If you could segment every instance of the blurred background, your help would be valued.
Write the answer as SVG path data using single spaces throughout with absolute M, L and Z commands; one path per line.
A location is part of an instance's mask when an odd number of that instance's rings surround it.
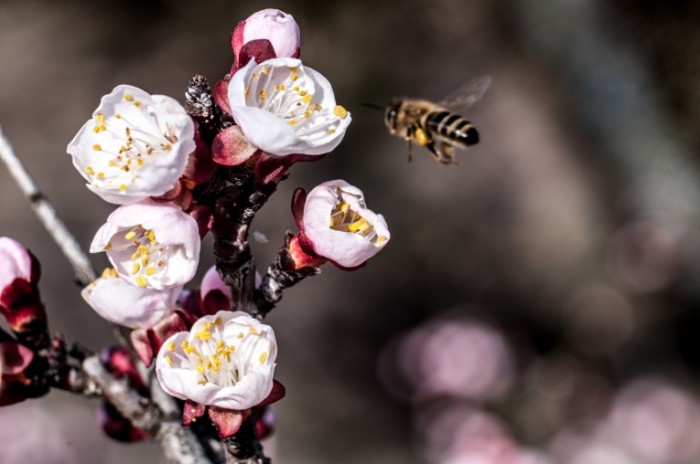
M 256 2 L 149 0 L 97 1 L 0 0 L 0 125 L 42 189 L 85 247 L 113 208 L 88 192 L 64 149 L 104 95 L 120 83 L 182 99 L 189 77 L 199 72 L 215 83 L 230 67 L 229 34 L 237 22 L 261 8 L 276 7 L 293 15 L 301 27 L 303 62 L 329 77 L 339 102 L 352 112 L 353 122 L 340 148 L 318 163 L 297 164 L 252 225 L 270 241 L 252 244 L 262 272 L 281 246 L 284 230 L 294 227 L 288 204 L 294 189 L 341 177 L 364 190 L 370 208 L 385 215 L 393 234 L 390 244 L 361 271 L 347 273 L 331 267 L 289 290 L 267 321 L 275 327 L 280 347 L 277 376 L 287 387 L 287 398 L 275 405 L 279 428 L 266 447 L 278 463 L 571 464 L 688 464 L 700 462 L 700 307 L 700 173 L 697 162 L 700 145 L 700 3 L 641 0 L 405 0 L 401 2 L 289 0 L 259 6 Z M 165 463 L 159 448 L 151 444 L 123 445 L 104 438 L 95 420 L 96 402 L 53 391 L 48 397 L 0 409 L 0 463 Z M 380 113 L 361 106 L 362 101 L 382 104 L 399 95 L 439 100 L 470 79 L 485 75 L 494 81 L 488 93 L 464 115 L 480 130 L 481 144 L 458 155 L 458 166 L 441 166 L 420 148 L 409 165 L 405 142 L 387 135 Z M 41 288 L 53 329 L 96 350 L 112 342 L 110 328 L 82 301 L 68 265 L 2 167 L 0 234 L 22 240 L 43 262 Z M 214 261 L 204 246 L 200 275 Z M 102 255 L 93 257 L 99 270 L 107 263 Z

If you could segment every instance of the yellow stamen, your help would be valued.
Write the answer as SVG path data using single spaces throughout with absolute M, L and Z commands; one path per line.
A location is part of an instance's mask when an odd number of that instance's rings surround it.
M 343 119 L 347 116 L 348 112 L 344 107 L 340 105 L 336 105 L 333 110 L 334 114 L 342 119 Z
M 140 288 L 144 288 L 147 287 L 148 283 L 147 279 L 143 276 L 140 276 L 136 278 L 136 283 Z

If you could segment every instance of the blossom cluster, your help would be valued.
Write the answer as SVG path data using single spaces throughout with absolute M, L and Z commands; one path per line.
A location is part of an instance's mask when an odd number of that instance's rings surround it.
M 213 203 L 201 194 L 224 172 L 253 172 L 256 188 L 283 180 L 285 171 L 297 162 L 317 159 L 338 147 L 352 119 L 349 111 L 337 103 L 329 80 L 300 60 L 300 30 L 292 16 L 275 9 L 265 9 L 240 22 L 232 32 L 233 63 L 227 75 L 216 83 L 211 95 L 224 123 L 211 125 L 169 96 L 151 94 L 131 85 L 119 85 L 101 99 L 100 104 L 66 148 L 88 189 L 116 207 L 91 241 L 90 252 L 105 253 L 111 265 L 81 292 L 85 300 L 103 319 L 131 329 L 131 342 L 145 365 L 153 363 L 163 391 L 192 405 L 185 408 L 185 424 L 207 411 L 223 437 L 237 430 L 223 425 L 249 410 L 280 398 L 284 390 L 273 378 L 278 348 L 272 328 L 256 319 L 248 307 L 238 307 L 233 295 L 245 290 L 228 286 L 214 267 L 207 272 L 200 288 L 185 289 L 197 273 L 203 237 L 216 230 L 218 218 Z M 292 211 L 300 230 L 298 234 L 288 236 L 280 253 L 287 257 L 285 270 L 314 269 L 328 261 L 345 270 L 361 266 L 387 244 L 390 235 L 384 218 L 367 208 L 362 191 L 341 179 L 323 183 L 307 194 L 299 188 L 292 201 Z M 219 421 L 223 410 L 227 420 Z

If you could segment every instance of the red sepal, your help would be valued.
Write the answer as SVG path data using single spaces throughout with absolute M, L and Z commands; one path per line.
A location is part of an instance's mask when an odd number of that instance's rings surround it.
M 236 166 L 244 163 L 254 156 L 258 150 L 250 144 L 243 134 L 239 126 L 234 125 L 218 133 L 215 137 L 212 143 L 212 159 L 214 163 L 226 166 Z
M 227 438 L 235 434 L 240 428 L 243 422 L 250 414 L 250 410 L 239 411 L 223 409 L 213 406 L 208 407 L 208 416 L 216 427 L 218 435 L 222 439 Z
M 194 402 L 190 400 L 186 400 L 183 408 L 182 425 L 185 426 L 189 426 L 193 422 L 194 422 L 205 413 L 206 407 L 205 405 Z

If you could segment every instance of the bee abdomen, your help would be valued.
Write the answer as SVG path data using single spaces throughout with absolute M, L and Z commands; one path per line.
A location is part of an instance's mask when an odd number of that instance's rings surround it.
M 477 131 L 469 121 L 457 114 L 446 111 L 432 112 L 426 117 L 426 125 L 429 131 L 438 136 L 448 141 L 468 146 L 476 144 L 479 140 L 479 136 Z

